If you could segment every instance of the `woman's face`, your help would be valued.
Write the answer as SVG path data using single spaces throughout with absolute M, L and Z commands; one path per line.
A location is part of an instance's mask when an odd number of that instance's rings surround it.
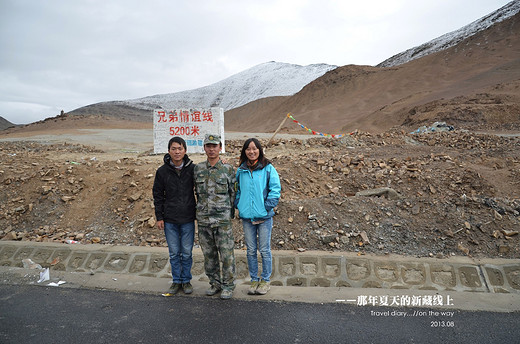
M 259 157 L 260 152 L 253 141 L 251 141 L 247 148 L 245 152 L 247 157 L 250 161 L 254 161 L 258 159 Z

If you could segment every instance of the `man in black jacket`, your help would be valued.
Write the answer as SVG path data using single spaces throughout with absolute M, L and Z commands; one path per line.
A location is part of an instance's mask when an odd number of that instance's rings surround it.
M 168 293 L 175 294 L 181 289 L 188 295 L 194 291 L 191 284 L 192 250 L 194 242 L 195 222 L 195 209 L 196 205 L 194 193 L 194 183 L 193 178 L 194 164 L 186 154 L 187 149 L 185 140 L 180 137 L 172 137 L 168 144 L 168 152 L 164 157 L 164 164 L 156 172 L 153 188 L 155 211 L 158 229 L 164 230 L 168 247 L 173 281 Z

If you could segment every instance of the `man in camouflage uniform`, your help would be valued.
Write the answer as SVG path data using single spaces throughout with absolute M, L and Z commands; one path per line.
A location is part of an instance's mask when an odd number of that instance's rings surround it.
M 234 287 L 235 274 L 234 241 L 231 222 L 234 212 L 233 204 L 235 196 L 235 174 L 233 166 L 222 163 L 219 157 L 222 145 L 219 135 L 213 135 L 207 134 L 204 140 L 204 147 L 207 157 L 207 161 L 197 164 L 194 169 L 195 189 L 197 197 L 197 206 L 196 215 L 198 226 L 198 237 L 204 256 L 204 267 L 211 286 L 205 293 L 210 296 L 221 292 L 220 299 L 231 299 Z M 221 275 L 220 263 L 222 263 L 222 273 Z

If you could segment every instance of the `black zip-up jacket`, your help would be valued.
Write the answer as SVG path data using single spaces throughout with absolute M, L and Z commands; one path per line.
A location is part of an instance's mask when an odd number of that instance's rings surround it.
M 193 177 L 194 165 L 187 155 L 184 156 L 184 165 L 179 176 L 174 167 L 170 164 L 171 158 L 169 154 L 165 154 L 164 159 L 164 164 L 156 172 L 153 188 L 153 192 L 155 211 L 157 221 L 164 220 L 165 222 L 179 224 L 187 223 L 195 220 L 196 203 L 194 193 L 194 184 Z

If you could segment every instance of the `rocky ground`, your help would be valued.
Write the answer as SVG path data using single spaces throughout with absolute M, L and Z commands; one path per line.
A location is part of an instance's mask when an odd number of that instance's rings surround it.
M 389 253 L 418 256 L 446 257 L 451 255 L 520 258 L 520 138 L 457 131 L 416 134 L 392 131 L 377 135 L 359 132 L 341 139 L 313 138 L 307 140 L 293 139 L 277 139 L 265 151 L 280 174 L 282 182 L 282 198 L 277 208 L 272 238 L 273 250 L 315 250 L 369 252 L 383 255 Z M 163 235 L 155 226 L 151 188 L 155 171 L 161 165 L 162 157 L 150 154 L 110 154 L 97 148 L 69 143 L 49 144 L 26 141 L 0 142 L 0 239 L 5 240 L 22 240 L 135 245 L 166 246 Z M 226 159 L 236 165 L 242 141 L 226 141 Z M 240 220 L 234 220 L 236 249 L 244 249 Z M 203 155 L 193 155 L 195 162 L 205 160 Z

